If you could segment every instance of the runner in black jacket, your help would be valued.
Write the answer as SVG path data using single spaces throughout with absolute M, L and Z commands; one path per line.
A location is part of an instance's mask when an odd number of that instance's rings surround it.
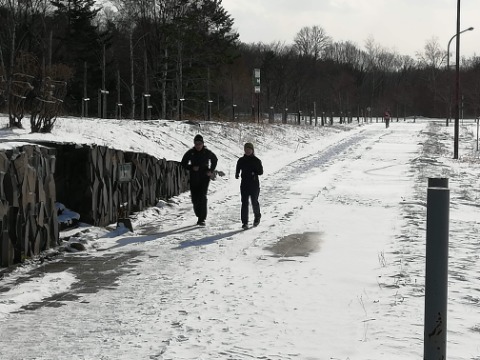
M 217 164 L 218 160 L 215 154 L 204 146 L 203 136 L 197 134 L 194 139 L 194 147 L 188 150 L 184 155 L 181 161 L 182 166 L 190 171 L 190 183 L 191 197 L 195 214 L 198 218 L 197 225 L 204 226 L 207 215 L 207 195 L 209 183 Z
M 241 216 L 242 226 L 244 229 L 248 228 L 249 206 L 249 197 L 251 200 L 252 208 L 254 215 L 254 219 L 253 226 L 257 226 L 259 224 L 261 216 L 260 207 L 258 200 L 260 189 L 259 176 L 263 174 L 263 166 L 261 160 L 254 155 L 254 146 L 250 143 L 246 143 L 244 146 L 244 156 L 238 159 L 236 167 L 235 177 L 238 179 L 241 171 L 241 178 L 242 178 L 240 187 L 241 193 Z

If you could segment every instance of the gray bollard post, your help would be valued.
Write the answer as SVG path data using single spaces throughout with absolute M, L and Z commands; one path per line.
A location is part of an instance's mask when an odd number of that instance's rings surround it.
M 425 291 L 425 314 L 424 337 L 424 360 L 442 360 L 446 359 L 447 313 L 448 283 L 448 251 L 449 229 L 449 205 L 450 193 L 448 187 L 448 179 L 441 178 L 437 179 L 429 179 L 427 194 L 427 223 L 426 246 L 426 268 Z
M 429 189 L 431 187 L 448 188 L 448 178 L 429 178 L 428 181 L 428 185 Z

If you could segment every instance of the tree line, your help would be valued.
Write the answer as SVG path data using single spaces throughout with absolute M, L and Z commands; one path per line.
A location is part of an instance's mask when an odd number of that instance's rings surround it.
M 234 20 L 223 7 L 220 0 L 110 0 L 108 6 L 93 0 L 0 0 L 0 107 L 9 113 L 11 126 L 22 126 L 22 118 L 28 114 L 33 131 L 50 131 L 58 114 L 139 119 L 164 118 L 228 119 L 272 112 L 356 116 L 378 115 L 388 108 L 394 116 L 452 117 L 454 70 L 447 68 L 447 53 L 434 38 L 427 41 L 423 52 L 419 52 L 415 58 L 393 52 L 379 45 L 371 38 L 367 40 L 363 49 L 353 42 L 335 42 L 320 25 L 307 26 L 300 29 L 291 43 L 241 43 L 234 27 Z M 477 117 L 480 113 L 480 57 L 461 59 L 461 110 L 464 117 Z M 254 69 L 260 69 L 260 92 L 254 91 Z

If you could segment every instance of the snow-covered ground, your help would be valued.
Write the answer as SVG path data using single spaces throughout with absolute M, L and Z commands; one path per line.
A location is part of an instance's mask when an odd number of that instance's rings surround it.
M 188 192 L 134 216 L 134 234 L 123 228 L 94 228 L 86 226 L 61 234 L 86 245 L 87 252 L 67 253 L 41 264 L 32 260 L 0 279 L 0 349 L 2 359 L 337 359 L 422 359 L 423 353 L 426 199 L 428 177 L 448 177 L 451 199 L 447 359 L 480 359 L 480 327 L 479 208 L 480 163 L 476 149 L 476 124 L 464 124 L 460 129 L 460 160 L 453 160 L 453 128 L 431 120 L 392 123 L 388 130 L 382 123 L 354 124 L 320 128 L 308 126 L 158 121 L 142 122 L 68 119 L 59 119 L 52 134 L 35 135 L 21 130 L 2 130 L 0 138 L 29 140 L 38 137 L 59 141 L 99 143 L 130 151 L 142 151 L 177 161 L 192 144 L 195 133 L 202 133 L 206 144 L 220 159 L 217 169 L 225 173 L 210 185 L 207 227 L 197 227 Z M 255 143 L 256 155 L 263 161 L 265 173 L 261 178 L 262 221 L 259 227 L 241 231 L 239 181 L 234 179 L 234 167 L 246 141 Z

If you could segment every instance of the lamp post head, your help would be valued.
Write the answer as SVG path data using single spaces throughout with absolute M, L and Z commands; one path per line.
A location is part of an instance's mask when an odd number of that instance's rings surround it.
M 447 46 L 447 69 L 449 68 L 449 64 L 450 50 L 450 45 L 453 39 L 459 35 L 467 31 L 471 31 L 474 30 L 474 27 L 470 27 L 468 28 L 463 30 L 459 32 L 454 34 L 450 39 Z

